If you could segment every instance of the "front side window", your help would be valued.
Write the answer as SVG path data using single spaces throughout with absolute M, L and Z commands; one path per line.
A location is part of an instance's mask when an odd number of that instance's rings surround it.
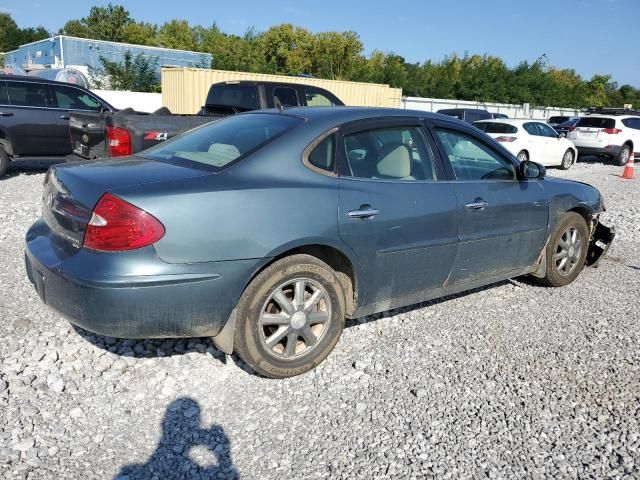
M 58 86 L 54 86 L 53 89 L 54 95 L 58 108 L 72 110 L 88 110 L 99 111 L 103 106 L 93 97 L 87 93 L 74 87 Z
M 52 107 L 50 100 L 47 86 L 41 84 L 26 82 L 8 82 L 8 90 L 9 104 L 17 106 L 44 107 Z
M 308 106 L 331 106 L 335 105 L 332 100 L 330 100 L 326 95 L 315 89 L 306 88 L 305 91 L 306 102 Z
M 186 132 L 156 146 L 144 151 L 140 156 L 151 159 L 178 163 L 193 162 L 212 167 L 217 170 L 221 169 L 233 162 L 251 154 L 302 122 L 300 118 L 285 115 L 273 114 L 243 114 L 226 118 Z
M 273 89 L 274 103 L 274 107 L 287 106 L 299 106 L 296 90 L 292 88 L 286 87 L 278 87 Z
M 542 123 L 537 123 L 537 126 L 542 136 L 548 137 L 555 138 L 559 135 L 557 133 L 554 129 L 547 125 Z
M 459 131 L 437 128 L 435 132 L 452 166 L 457 180 L 516 180 L 515 166 L 507 159 L 501 156 L 480 140 Z
M 364 131 L 344 136 L 344 145 L 346 158 L 353 176 L 358 178 L 411 181 L 416 180 L 436 180 L 436 173 L 434 156 L 419 127 L 389 127 Z
M 524 127 L 525 131 L 531 135 L 537 136 L 541 136 L 541 135 L 536 123 L 535 123 L 529 122 L 531 123 L 527 123 L 523 124 L 523 129 Z

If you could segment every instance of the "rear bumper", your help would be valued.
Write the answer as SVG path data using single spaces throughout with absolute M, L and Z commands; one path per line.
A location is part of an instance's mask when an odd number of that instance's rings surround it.
M 99 334 L 124 338 L 151 338 L 213 336 L 218 334 L 229 318 L 247 281 L 256 267 L 256 261 L 248 260 L 186 265 L 168 264 L 158 258 L 153 247 L 115 254 L 94 252 L 80 249 L 70 255 L 68 248 L 61 246 L 44 223 L 39 220 L 27 233 L 25 257 L 27 275 L 42 300 L 77 326 Z
M 618 155 L 621 148 L 621 146 L 613 145 L 609 145 L 605 147 L 582 146 L 575 144 L 579 154 L 584 155 L 601 155 L 614 156 Z

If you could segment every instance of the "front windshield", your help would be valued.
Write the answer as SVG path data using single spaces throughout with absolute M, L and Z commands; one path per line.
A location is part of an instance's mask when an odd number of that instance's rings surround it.
M 180 163 L 185 161 L 203 164 L 216 169 L 221 169 L 233 162 L 259 149 L 303 121 L 299 118 L 281 114 L 244 114 L 229 117 L 205 125 L 180 135 L 161 144 L 144 151 L 140 156 L 150 159 Z

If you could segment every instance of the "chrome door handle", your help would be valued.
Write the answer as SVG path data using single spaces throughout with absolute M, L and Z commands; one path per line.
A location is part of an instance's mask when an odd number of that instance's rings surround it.
M 379 214 L 379 210 L 368 207 L 363 206 L 358 209 L 347 212 L 347 216 L 350 218 L 368 218 L 373 217 Z
M 468 203 L 464 206 L 468 209 L 477 210 L 482 210 L 488 206 L 488 202 L 481 200 L 476 200 L 476 201 Z
M 0 116 L 5 117 L 9 117 L 14 115 L 14 113 L 10 112 L 0 112 Z

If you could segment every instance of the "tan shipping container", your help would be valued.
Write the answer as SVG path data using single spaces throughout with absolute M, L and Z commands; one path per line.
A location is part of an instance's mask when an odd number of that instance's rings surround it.
M 187 114 L 197 113 L 204 103 L 211 84 L 228 81 L 246 80 L 253 81 L 264 81 L 307 84 L 323 88 L 333 93 L 347 105 L 360 106 L 399 107 L 402 95 L 402 89 L 392 88 L 384 84 L 376 84 L 357 82 L 254 73 L 192 68 L 183 68 L 163 67 L 161 71 L 162 93 L 162 102 L 172 113 Z

